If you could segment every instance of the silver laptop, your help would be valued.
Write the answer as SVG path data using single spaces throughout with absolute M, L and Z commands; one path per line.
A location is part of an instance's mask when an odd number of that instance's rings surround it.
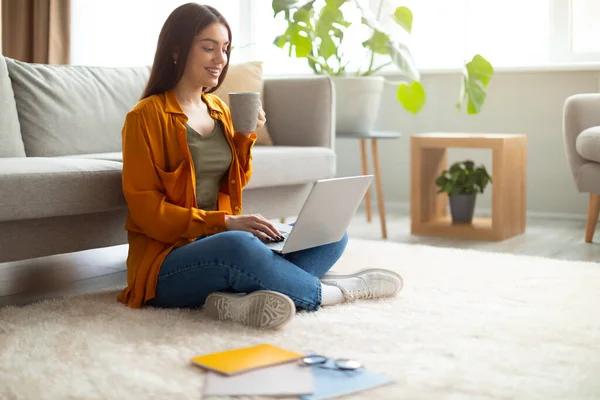
M 273 223 L 285 239 L 275 243 L 265 243 L 266 246 L 275 252 L 283 254 L 331 243 L 341 240 L 373 179 L 373 175 L 366 175 L 319 180 L 315 182 L 298 216 L 294 226 L 278 223 Z

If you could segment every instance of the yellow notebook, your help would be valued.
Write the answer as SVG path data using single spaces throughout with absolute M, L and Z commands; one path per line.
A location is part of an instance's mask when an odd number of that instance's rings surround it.
M 300 359 L 303 354 L 290 351 L 268 344 L 259 345 L 198 356 L 190 359 L 195 365 L 227 375 L 232 375 L 255 369 L 284 363 Z

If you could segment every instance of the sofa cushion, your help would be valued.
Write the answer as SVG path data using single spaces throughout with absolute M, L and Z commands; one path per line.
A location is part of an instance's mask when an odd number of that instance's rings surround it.
M 122 193 L 121 184 L 122 163 L 112 161 L 74 158 L 54 158 L 20 157 L 0 159 L 0 185 L 3 194 L 0 198 L 0 221 L 38 218 L 92 213 L 113 210 L 127 207 Z
M 14 93 L 10 81 L 5 58 L 0 55 L 0 147 L 0 157 L 24 157 L 25 153 L 24 144 L 21 135 Z
M 27 155 L 33 157 L 121 151 L 121 132 L 126 114 L 139 100 L 149 75 L 149 67 L 125 68 L 90 67 L 66 65 L 55 65 L 33 64 L 7 59 L 7 65 L 15 97 L 21 130 Z
M 100 153 L 84 154 L 64 156 L 60 157 L 77 158 L 82 158 L 93 159 L 113 161 L 121 162 L 123 161 L 122 152 L 118 152 Z
M 597 126 L 586 129 L 580 133 L 576 140 L 576 149 L 579 154 L 584 158 L 591 161 L 600 162 L 600 126 Z
M 246 92 L 244 91 L 260 92 L 261 96 L 262 107 L 265 108 L 264 100 L 263 73 L 262 62 L 256 61 L 236 64 L 230 64 L 227 75 L 222 84 L 214 93 L 220 98 L 229 106 L 229 93 L 234 92 Z M 263 127 L 256 132 L 257 136 L 256 145 L 272 145 L 273 143 L 268 130 L 268 116 L 267 121 Z
M 313 182 L 317 180 L 335 177 L 336 169 L 336 156 L 333 150 L 323 147 L 269 146 L 254 146 L 252 152 L 253 174 L 247 188 L 250 189 L 255 188 L 297 184 Z
M 313 182 L 319 179 L 331 178 L 335 176 L 336 168 L 336 157 L 334 151 L 328 148 L 318 147 L 272 146 L 255 146 L 252 150 L 253 175 L 247 188 L 267 187 L 283 185 L 292 185 Z M 122 153 L 118 152 L 111 153 L 85 154 L 64 157 L 77 159 L 84 158 L 117 161 L 122 162 Z

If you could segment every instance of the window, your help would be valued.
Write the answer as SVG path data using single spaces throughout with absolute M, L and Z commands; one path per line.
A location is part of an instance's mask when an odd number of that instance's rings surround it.
M 572 51 L 577 54 L 588 53 L 600 53 L 600 25 L 598 22 L 600 15 L 600 1 L 596 0 L 571 0 L 572 4 L 572 9 L 570 22 L 572 27 L 571 31 L 572 33 Z
M 483 55 L 496 67 L 509 66 L 547 65 L 553 63 L 600 62 L 600 0 L 382 0 L 382 24 L 396 35 L 403 35 L 403 30 L 392 21 L 391 15 L 397 6 L 406 5 L 414 12 L 413 33 L 405 37 L 420 69 L 458 69 L 477 52 Z M 151 65 L 159 32 L 166 18 L 173 9 L 190 0 L 72 0 L 72 64 L 113 66 Z M 287 56 L 286 51 L 273 45 L 274 38 L 285 30 L 286 22 L 280 17 L 274 19 L 270 0 L 205 0 L 201 3 L 214 5 L 223 13 L 230 23 L 234 35 L 232 61 L 263 60 L 266 74 L 289 74 L 312 73 L 305 60 Z M 377 13 L 381 0 L 360 0 Z M 353 54 L 359 62 L 363 57 L 360 47 Z
M 600 5 L 600 0 L 382 0 L 362 0 L 376 15 L 381 4 L 382 25 L 387 29 L 406 40 L 420 69 L 452 69 L 459 68 L 477 53 L 482 54 L 496 67 L 534 66 L 591 61 L 600 63 Z M 253 57 L 267 61 L 264 69 L 273 73 L 285 71 L 289 73 L 310 72 L 304 59 L 289 58 L 283 50 L 272 45 L 273 38 L 285 29 L 285 21 L 272 19 L 271 0 L 246 0 L 252 2 L 252 28 L 256 44 L 253 48 Z M 393 21 L 391 16 L 395 8 L 402 5 L 410 7 L 414 17 L 412 34 L 407 36 Z
M 554 46 L 553 51 L 551 53 L 552 61 L 559 62 L 600 62 L 600 44 L 599 40 L 600 28 L 597 21 L 600 19 L 600 3 L 596 0 L 550 0 L 552 5 L 553 10 L 551 18 L 551 23 L 554 29 L 552 33 L 551 42 Z
M 188 2 L 188 0 L 94 0 L 71 0 L 71 63 L 77 65 L 100 66 L 146 66 L 152 64 L 159 34 L 164 22 L 171 12 L 178 6 Z M 239 0 L 227 0 L 226 2 L 217 0 L 206 0 L 201 3 L 212 5 L 218 8 L 231 25 L 234 37 L 239 37 L 241 28 Z
M 420 68 L 456 68 L 461 60 L 470 60 L 474 54 L 481 53 L 496 67 L 560 64 L 587 61 L 600 62 L 600 26 L 597 22 L 600 18 L 600 1 L 596 0 L 384 0 L 389 15 L 397 6 L 405 5 L 412 9 L 414 15 L 413 32 L 410 36 L 409 43 Z M 380 0 L 371 0 L 373 8 Z
M 409 7 L 413 13 L 413 29 L 407 40 L 418 66 L 425 69 L 448 68 L 459 68 L 476 54 L 480 53 L 496 66 L 504 66 L 541 64 L 547 61 L 548 48 L 550 0 L 384 0 L 383 17 L 387 16 L 383 22 L 388 29 L 395 25 L 390 16 L 397 7 L 403 5 Z M 371 0 L 372 8 L 378 7 L 379 0 Z

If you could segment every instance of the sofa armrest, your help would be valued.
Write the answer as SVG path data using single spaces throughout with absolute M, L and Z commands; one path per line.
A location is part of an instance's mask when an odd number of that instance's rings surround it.
M 586 129 L 596 126 L 600 126 L 600 93 L 587 93 L 573 95 L 567 98 L 564 105 L 563 114 L 563 137 L 566 154 L 573 177 L 578 187 L 578 176 L 581 166 L 588 162 L 577 152 L 576 145 L 576 139 Z
M 264 107 L 267 119 L 267 126 L 274 145 L 289 146 L 310 146 L 334 148 L 335 128 L 335 94 L 332 80 L 328 77 L 322 76 L 301 78 L 267 78 L 264 82 Z

